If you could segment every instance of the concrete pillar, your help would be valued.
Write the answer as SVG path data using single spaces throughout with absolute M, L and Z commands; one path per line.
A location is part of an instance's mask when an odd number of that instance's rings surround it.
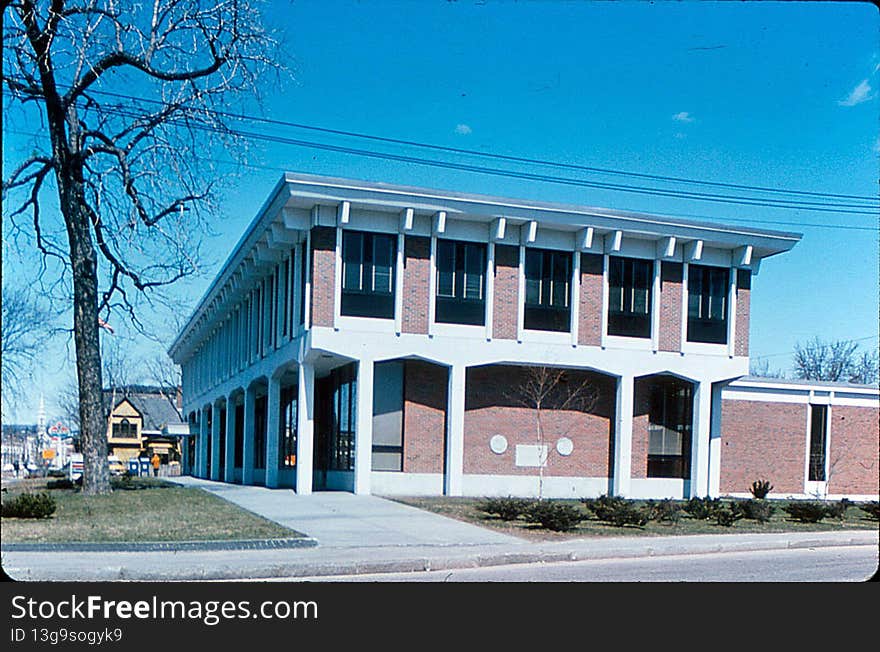
M 447 403 L 446 463 L 445 495 L 454 496 L 462 495 L 464 441 L 463 443 L 466 381 L 466 367 L 462 365 L 454 365 L 449 368 Z
M 212 417 L 211 436 L 212 440 L 211 451 L 211 463 L 210 480 L 221 480 L 220 471 L 221 447 L 222 445 L 220 433 L 220 410 L 216 402 L 210 406 Z
M 296 494 L 306 495 L 312 493 L 313 463 L 314 412 L 315 406 L 314 367 L 310 364 L 304 363 L 299 366 L 298 375 L 296 469 Z
M 235 438 L 235 415 L 236 409 L 232 395 L 227 397 L 226 406 L 226 416 L 225 439 L 224 445 L 225 449 L 224 481 L 228 483 L 234 482 Z
M 372 467 L 372 428 L 373 406 L 373 391 L 374 383 L 373 376 L 374 364 L 372 360 L 361 360 L 358 364 L 358 373 L 356 389 L 356 406 L 354 478 L 354 494 L 370 494 L 370 483 Z
M 690 497 L 703 497 L 709 494 L 709 460 L 712 394 L 712 382 L 704 382 L 695 383 L 693 403 L 692 439 L 691 448 L 690 491 Z
M 614 459 L 612 473 L 612 494 L 618 496 L 626 496 L 630 495 L 632 459 L 632 429 L 634 405 L 634 378 L 630 376 L 621 376 L 617 383 L 614 452 Z
M 198 470 L 197 475 L 201 478 L 208 478 L 208 437 L 210 436 L 208 430 L 208 416 L 206 408 L 203 406 L 200 416 L 200 426 L 198 447 Z
M 245 390 L 244 407 L 244 427 L 242 469 L 242 484 L 249 485 L 254 483 L 253 477 L 254 473 L 254 432 L 255 410 L 255 389 L 251 387 Z
M 279 484 L 279 455 L 280 403 L 280 391 L 281 387 L 280 378 L 274 375 L 269 378 L 268 385 L 266 421 L 267 425 L 265 459 L 266 474 L 265 479 L 265 486 L 269 488 L 277 488 Z
M 717 383 L 712 387 L 711 426 L 709 444 L 709 465 L 708 496 L 713 497 L 720 497 L 721 439 L 722 390 L 725 384 Z

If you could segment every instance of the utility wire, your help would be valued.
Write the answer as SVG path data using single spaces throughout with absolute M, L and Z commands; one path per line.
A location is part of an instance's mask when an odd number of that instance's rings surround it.
M 198 108 L 202 112 L 207 112 L 214 115 L 260 123 L 283 126 L 392 144 L 409 146 L 521 163 L 526 163 L 598 173 L 662 181 L 774 193 L 820 197 L 879 201 L 878 197 L 788 189 L 720 182 L 716 182 L 680 177 L 657 175 L 559 162 L 535 158 L 498 154 L 421 142 L 329 128 L 238 113 L 209 109 Z M 160 101 L 107 91 L 93 90 L 91 93 L 128 100 L 156 104 L 164 104 Z
M 796 354 L 795 350 L 758 356 L 751 356 L 750 359 L 755 360 Z M 871 336 L 841 341 L 839 343 L 853 343 L 871 340 L 877 341 L 880 339 L 880 335 Z
M 534 158 L 505 155 L 380 136 L 298 123 L 200 107 L 189 107 L 198 112 L 235 119 L 307 130 L 398 145 L 402 145 L 446 152 L 521 163 L 525 163 L 604 174 L 616 175 L 660 181 L 691 184 L 772 193 L 841 199 L 854 199 L 875 202 L 880 201 L 878 197 L 777 188 L 700 180 L 687 178 L 658 175 L 579 165 Z M 130 101 L 161 105 L 165 104 L 164 101 L 138 97 L 132 95 L 92 89 L 90 93 Z M 5 94 L 15 97 L 12 92 L 4 89 Z M 844 205 L 850 207 L 865 207 L 861 206 Z

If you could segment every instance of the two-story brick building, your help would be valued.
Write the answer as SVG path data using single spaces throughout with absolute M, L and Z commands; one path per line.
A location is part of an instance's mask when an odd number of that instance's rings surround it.
M 748 373 L 750 285 L 763 259 L 790 250 L 801 238 L 796 234 L 583 207 L 287 173 L 278 183 L 169 351 L 183 371 L 184 413 L 199 436 L 186 464 L 195 475 L 230 482 L 294 488 L 301 494 L 324 488 L 383 494 L 590 496 L 609 492 L 634 497 L 715 495 L 736 490 L 750 472 L 722 471 L 731 454 L 722 445 L 722 390 Z

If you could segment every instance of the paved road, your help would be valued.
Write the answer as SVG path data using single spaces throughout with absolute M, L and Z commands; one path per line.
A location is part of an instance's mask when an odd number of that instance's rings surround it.
M 380 574 L 340 577 L 299 578 L 303 581 L 384 582 L 615 582 L 649 581 L 728 582 L 758 581 L 775 582 L 807 582 L 866 581 L 878 570 L 878 549 L 874 546 L 847 546 L 843 547 L 684 555 L 631 559 L 616 559 L 513 565 L 442 571 Z

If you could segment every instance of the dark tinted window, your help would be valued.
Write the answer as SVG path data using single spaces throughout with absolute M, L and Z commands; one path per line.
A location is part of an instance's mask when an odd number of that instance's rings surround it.
M 609 280 L 608 335 L 649 338 L 651 333 L 652 286 L 653 276 L 653 261 L 616 257 L 609 257 Z
M 345 231 L 343 235 L 342 254 L 343 263 L 342 282 L 341 314 L 349 316 L 388 318 L 394 318 L 394 295 L 395 265 L 397 238 L 392 235 Z
M 690 265 L 688 271 L 688 312 L 687 339 L 692 342 L 727 343 L 727 330 L 729 270 L 724 268 Z
M 437 240 L 436 267 L 437 271 L 435 309 L 435 321 L 442 323 L 455 323 L 477 325 L 485 325 L 485 288 L 486 248 L 484 244 Z
M 527 249 L 525 253 L 525 272 L 526 290 L 524 316 L 524 327 L 528 329 L 566 332 L 570 330 L 570 311 L 571 253 L 536 249 Z

